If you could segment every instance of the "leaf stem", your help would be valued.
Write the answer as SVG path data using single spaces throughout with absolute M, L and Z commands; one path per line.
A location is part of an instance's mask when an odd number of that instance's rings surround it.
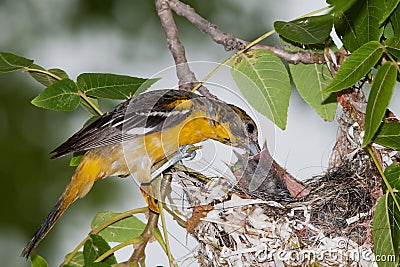
M 177 221 L 181 226 L 186 227 L 187 222 L 178 215 L 172 210 L 164 203 L 163 205 L 163 209 L 169 214 L 173 217 L 173 219 Z
M 166 243 L 165 243 L 161 233 L 158 227 L 156 227 L 152 230 L 152 234 L 153 236 L 157 241 L 160 245 L 162 249 L 163 249 L 165 253 L 168 253 L 169 247 L 167 247 Z M 176 261 L 175 260 L 171 254 L 171 256 L 172 262 Z M 178 265 L 177 264 L 173 264 L 174 267 L 178 267 Z
M 36 69 L 26 67 L 25 69 L 24 67 L 25 71 L 30 72 L 35 72 L 44 74 L 49 76 L 57 80 L 62 80 L 62 78 L 53 73 L 50 72 L 46 70 Z
M 330 8 L 332 8 L 332 6 L 328 6 L 321 8 L 310 12 L 295 19 L 296 21 L 296 19 L 300 19 L 306 17 L 312 16 L 321 12 L 328 10 Z
M 398 202 L 395 194 L 397 191 L 392 188 L 385 175 L 378 161 L 373 152 L 371 145 L 368 145 L 367 148 L 368 152 L 373 160 L 375 165 L 377 168 L 384 182 L 388 192 L 389 192 L 393 199 L 396 205 L 398 210 L 400 210 L 400 206 Z
M 390 53 L 386 53 L 386 54 L 391 61 L 396 67 L 397 69 L 397 71 L 400 75 L 400 67 L 398 62 L 394 59 Z
M 69 263 L 79 250 L 89 238 L 90 234 L 96 234 L 110 225 L 118 221 L 128 217 L 134 214 L 147 212 L 148 211 L 148 207 L 141 207 L 143 208 L 139 208 L 128 211 L 120 214 L 114 217 L 107 221 L 103 224 L 95 228 L 91 231 L 90 231 L 85 239 L 81 241 L 78 245 L 65 259 L 61 266 L 63 266 Z
M 144 239 L 140 236 L 138 237 L 136 237 L 121 243 L 115 246 L 98 257 L 94 262 L 100 262 L 110 256 L 114 253 L 120 249 L 129 245 L 141 243 L 143 240 Z
M 240 50 L 221 63 L 215 68 L 204 78 L 194 87 L 193 86 L 192 92 L 196 91 L 199 88 L 210 78 L 217 72 L 225 65 L 227 64 L 235 58 L 242 54 L 246 51 L 251 47 L 259 42 L 264 39 L 275 33 L 275 30 L 272 30 L 264 34 L 248 44 L 241 50 Z
M 103 115 L 103 112 L 92 102 L 84 92 L 79 89 L 78 88 L 78 93 L 81 98 L 100 116 Z

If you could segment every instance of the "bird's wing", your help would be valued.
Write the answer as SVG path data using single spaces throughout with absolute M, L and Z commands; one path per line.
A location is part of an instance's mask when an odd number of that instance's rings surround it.
M 142 94 L 132 98 L 122 103 L 115 109 L 104 114 L 83 128 L 72 136 L 65 142 L 50 153 L 54 153 L 52 158 L 57 158 L 70 153 L 89 150 L 95 148 L 118 143 L 164 129 L 174 126 L 186 118 L 191 111 L 190 106 L 181 104 L 201 96 L 190 92 L 179 90 L 158 90 Z

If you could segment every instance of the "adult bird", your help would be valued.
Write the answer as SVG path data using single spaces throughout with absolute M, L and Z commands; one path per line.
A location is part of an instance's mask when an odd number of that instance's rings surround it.
M 256 124 L 241 108 L 216 100 L 210 99 L 188 91 L 164 89 L 143 93 L 124 102 L 113 110 L 101 116 L 76 133 L 65 142 L 54 150 L 52 158 L 57 158 L 75 152 L 86 151 L 65 190 L 54 207 L 24 249 L 21 255 L 28 258 L 32 251 L 41 241 L 68 207 L 78 199 L 84 197 L 91 189 L 95 181 L 111 176 L 125 177 L 135 173 L 140 183 L 144 184 L 149 183 L 153 164 L 175 153 L 180 146 L 197 143 L 208 139 L 212 139 L 228 145 L 246 149 L 254 153 L 258 150 Z M 140 188 L 150 208 L 154 213 L 158 211 L 153 199 L 146 191 L 151 189 L 151 184 L 146 189 Z

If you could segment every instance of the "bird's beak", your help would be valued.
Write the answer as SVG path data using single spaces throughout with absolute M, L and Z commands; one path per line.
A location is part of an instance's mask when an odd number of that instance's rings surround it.
M 248 145 L 248 148 L 250 152 L 250 156 L 253 156 L 261 152 L 261 150 L 259 144 L 255 141 L 251 140 Z

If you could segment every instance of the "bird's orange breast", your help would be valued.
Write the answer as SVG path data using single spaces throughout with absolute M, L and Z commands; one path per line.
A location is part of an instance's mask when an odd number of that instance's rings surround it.
M 182 123 L 178 125 L 160 132 L 149 134 L 143 137 L 147 153 L 153 163 L 157 162 L 166 157 L 167 157 L 176 152 L 179 146 L 198 143 L 207 139 L 212 139 L 222 141 L 226 138 L 230 138 L 228 133 L 221 125 L 213 126 L 211 125 L 209 119 L 203 116 L 190 116 Z

